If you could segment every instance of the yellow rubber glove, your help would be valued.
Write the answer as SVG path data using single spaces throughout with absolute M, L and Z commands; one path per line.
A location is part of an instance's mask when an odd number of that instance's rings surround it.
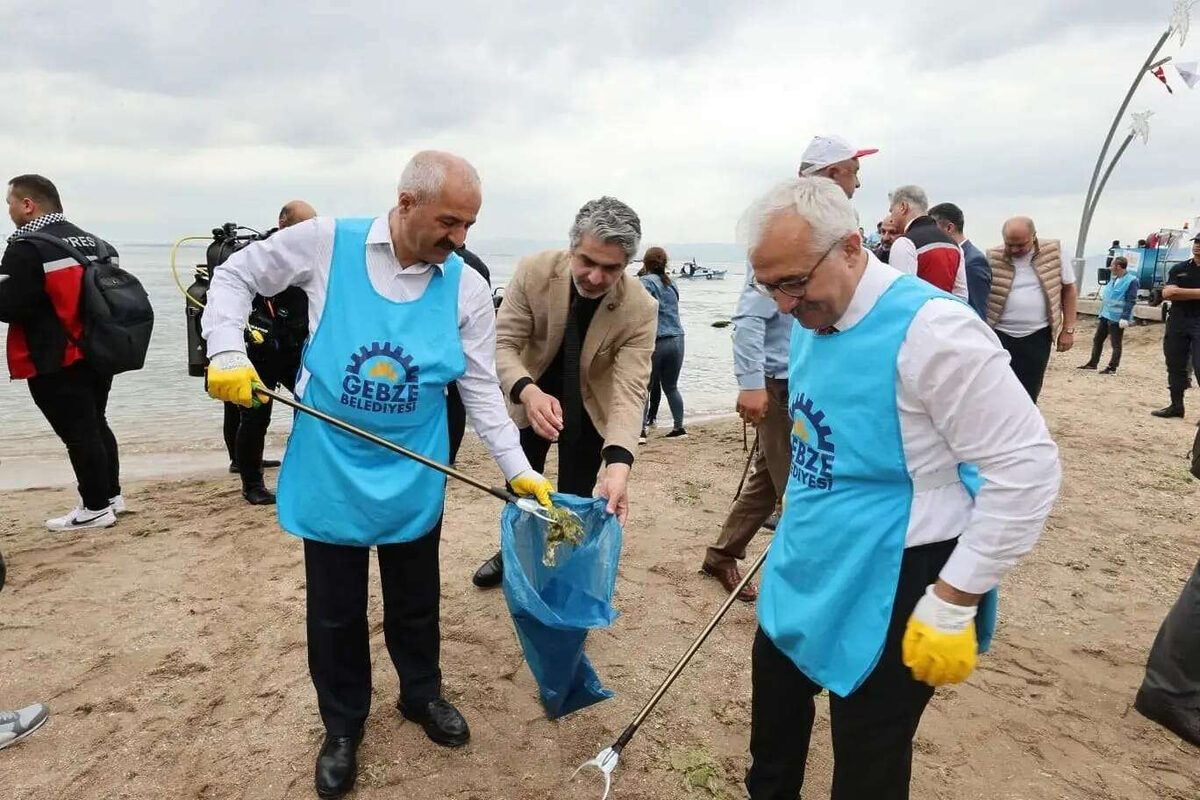
M 533 470 L 527 470 L 514 477 L 510 483 L 514 493 L 520 496 L 534 496 L 541 505 L 548 508 L 552 506 L 550 494 L 553 490 L 553 486 L 544 476 Z
M 971 673 L 976 663 L 978 645 L 974 621 L 976 610 L 975 606 L 959 606 L 948 603 L 935 595 L 932 584 L 917 604 L 909 620 L 902 642 L 902 657 L 904 664 L 910 668 L 915 678 L 933 687 L 964 681 Z
M 218 400 L 248 407 L 257 407 L 264 401 L 254 394 L 253 386 L 262 382 L 246 354 L 235 351 L 226 351 L 213 356 L 207 371 L 207 388 L 209 395 Z

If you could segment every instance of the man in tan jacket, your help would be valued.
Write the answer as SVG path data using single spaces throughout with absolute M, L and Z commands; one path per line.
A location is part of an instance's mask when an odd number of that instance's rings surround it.
M 1013 217 L 1005 223 L 1002 230 L 1004 245 L 990 249 L 987 254 L 993 278 L 987 302 L 987 322 L 995 331 L 1003 347 L 1009 352 L 1012 370 L 1035 403 L 1039 396 L 1053 343 L 1057 338 L 1057 351 L 1064 352 L 1073 347 L 1078 293 L 1073 269 L 1062 259 L 1060 244 L 1057 240 L 1039 240 L 1033 220 L 1028 217 Z
M 543 468 L 551 443 L 559 443 L 559 491 L 584 496 L 594 494 L 608 499 L 608 510 L 624 522 L 628 511 L 627 482 L 639 436 L 657 328 L 657 304 L 636 279 L 624 271 L 639 248 L 641 230 L 639 216 L 625 204 L 607 195 L 582 206 L 570 231 L 570 250 L 543 252 L 520 260 L 497 316 L 497 371 L 520 435 L 522 447 L 530 462 Z M 472 581 L 483 589 L 500 584 L 504 572 L 499 551 L 476 571 Z

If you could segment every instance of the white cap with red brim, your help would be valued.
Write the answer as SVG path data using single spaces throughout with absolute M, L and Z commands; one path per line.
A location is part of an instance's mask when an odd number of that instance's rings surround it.
M 877 148 L 860 148 L 852 146 L 844 139 L 835 135 L 815 136 L 802 154 L 800 174 L 806 176 L 811 175 L 831 165 L 854 158 L 858 158 L 879 152 Z

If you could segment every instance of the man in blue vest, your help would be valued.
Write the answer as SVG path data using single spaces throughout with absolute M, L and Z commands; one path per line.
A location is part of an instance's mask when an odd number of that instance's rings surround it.
M 753 800 L 796 800 L 801 788 L 817 693 L 829 689 L 834 755 L 833 800 L 902 800 L 908 797 L 913 737 L 934 687 L 967 679 L 995 621 L 994 591 L 1003 576 L 1036 542 L 1057 494 L 1060 476 L 1057 450 L 1039 413 L 1009 368 L 1000 342 L 967 304 L 917 278 L 884 265 L 862 245 L 853 209 L 842 191 L 828 181 L 801 179 L 782 184 L 753 205 L 742 221 L 757 288 L 794 319 L 789 361 L 789 409 L 792 419 L 792 457 L 783 513 L 764 571 L 757 610 L 760 627 L 753 646 L 751 766 L 745 783 Z
M 1096 370 L 1102 354 L 1105 340 L 1112 339 L 1112 353 L 1109 363 L 1100 374 L 1115 374 L 1121 360 L 1124 330 L 1130 325 L 1140 286 L 1137 276 L 1127 271 L 1128 261 L 1124 256 L 1117 256 L 1110 264 L 1111 278 L 1101 291 L 1102 305 L 1098 318 L 1091 356 L 1079 369 Z
M 414 155 L 401 176 L 396 207 L 374 219 L 317 218 L 292 226 L 231 256 L 214 277 L 202 323 L 210 357 L 208 390 L 216 399 L 247 405 L 257 402 L 252 388 L 258 377 L 244 352 L 242 329 L 254 294 L 270 296 L 298 285 L 308 297 L 309 333 L 295 392 L 303 402 L 445 464 L 449 453 L 446 388 L 454 380 L 475 428 L 515 492 L 549 503 L 550 484 L 530 467 L 504 403 L 494 366 L 495 328 L 493 307 L 486 281 L 457 255 L 482 203 L 479 178 L 471 164 L 452 154 L 428 151 Z M 369 548 L 377 547 L 384 608 L 384 639 L 400 681 L 399 712 L 421 725 L 432 741 L 450 747 L 466 744 L 470 729 L 461 714 L 442 697 L 439 658 L 439 545 L 445 490 L 443 475 L 302 414 L 297 416 L 282 465 L 277 504 L 281 527 L 304 540 L 309 667 L 327 734 L 316 763 L 316 790 L 321 797 L 336 797 L 354 788 L 357 750 L 371 703 L 371 668 L 367 612 Z

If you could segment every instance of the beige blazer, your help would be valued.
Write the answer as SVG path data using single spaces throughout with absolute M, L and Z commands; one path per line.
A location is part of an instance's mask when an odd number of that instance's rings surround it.
M 581 397 L 585 408 L 606 446 L 617 445 L 636 455 L 657 329 L 657 303 L 636 278 L 625 273 L 597 308 L 581 347 L 580 360 Z M 499 378 L 513 421 L 522 429 L 530 424 L 522 405 L 510 402 L 511 389 L 521 378 L 539 379 L 553 361 L 563 342 L 570 299 L 569 251 L 548 251 L 522 258 L 507 288 L 496 320 L 497 340 L 496 364 Z

